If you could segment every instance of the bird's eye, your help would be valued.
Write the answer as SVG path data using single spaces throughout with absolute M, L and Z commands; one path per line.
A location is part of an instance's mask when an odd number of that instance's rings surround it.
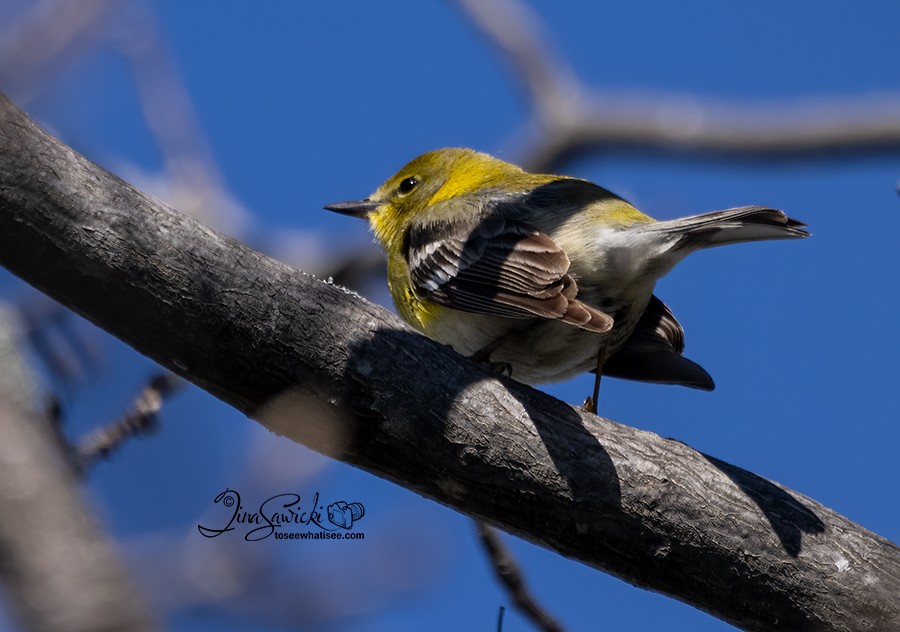
M 410 192 L 420 181 L 414 177 L 408 177 L 400 182 L 398 189 L 399 193 L 406 194 Z

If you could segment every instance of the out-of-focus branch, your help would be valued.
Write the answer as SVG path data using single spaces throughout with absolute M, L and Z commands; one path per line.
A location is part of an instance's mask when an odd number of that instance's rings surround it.
M 574 73 L 556 52 L 543 33 L 539 18 L 525 6 L 513 0 L 457 0 L 474 23 L 505 55 L 540 117 L 553 121 L 566 118 L 563 113 L 581 100 L 581 86 Z
M 135 401 L 133 407 L 119 420 L 108 426 L 97 431 L 78 446 L 78 459 L 82 469 L 87 470 L 99 460 L 106 458 L 126 440 L 137 435 L 152 431 L 155 427 L 158 413 L 166 399 L 185 385 L 184 381 L 170 373 L 163 373 L 152 378 Z
M 130 165 L 120 165 L 121 169 L 156 194 L 203 221 L 235 234 L 245 229 L 249 218 L 247 212 L 226 186 L 202 130 L 188 92 L 154 16 L 142 0 L 41 0 L 26 9 L 17 21 L 0 29 L 0 85 L 21 102 L 35 98 L 51 84 L 54 79 L 91 55 L 104 52 L 121 54 L 129 66 L 144 117 L 162 156 L 165 168 L 163 174 L 151 174 Z
M 107 19 L 112 9 L 121 0 L 82 0 L 75 2 L 64 0 L 40 0 L 28 6 L 28 11 L 12 23 L 7 23 L 0 33 L 0 85 L 23 101 L 30 99 L 45 89 L 59 73 L 63 71 L 85 51 L 89 50 L 105 39 L 109 23 Z
M 249 219 L 247 211 L 226 185 L 202 128 L 189 93 L 155 18 L 142 1 L 131 0 L 130 14 L 127 20 L 127 36 L 115 39 L 117 49 L 129 63 L 143 113 L 149 129 L 159 147 L 165 163 L 164 181 L 160 182 L 145 177 L 149 183 L 162 188 L 159 192 L 163 198 L 204 222 L 233 234 L 246 230 Z
M 497 577 L 519 610 L 534 623 L 537 628 L 545 632 L 563 632 L 563 629 L 557 621 L 537 603 L 527 586 L 523 575 L 519 566 L 497 532 L 489 526 L 481 522 L 476 522 L 476 530 Z
M 63 387 L 67 387 L 90 375 L 98 372 L 103 361 L 102 354 L 95 339 L 88 333 L 78 327 L 77 319 L 67 308 L 43 295 L 36 294 L 18 302 L 19 308 L 27 329 L 27 337 L 32 348 L 49 372 Z
M 36 412 L 30 399 L 32 394 L 11 322 L 13 310 L 0 308 L 0 470 L 0 575 L 27 630 L 54 631 L 147 630 L 153 627 L 147 614 L 124 570 L 113 545 L 105 536 L 81 498 L 78 482 L 63 455 L 48 420 Z
M 0 264 L 122 339 L 133 347 L 256 419 L 275 432 L 399 484 L 467 514 L 639 585 L 677 597 L 747 630 L 886 631 L 900 628 L 900 548 L 809 498 L 676 442 L 584 413 L 522 384 L 496 377 L 443 346 L 417 335 L 385 310 L 273 260 L 202 225 L 112 176 L 46 134 L 5 98 L 0 99 Z
M 735 159 L 790 158 L 900 152 L 900 93 L 854 97 L 734 104 L 676 94 L 648 94 L 597 92 L 582 85 L 565 62 L 556 54 L 533 11 L 517 0 L 456 0 L 472 21 L 509 61 L 534 107 L 534 118 L 521 140 L 522 163 L 535 170 L 548 170 L 571 154 L 589 150 L 636 149 L 645 151 L 726 154 Z

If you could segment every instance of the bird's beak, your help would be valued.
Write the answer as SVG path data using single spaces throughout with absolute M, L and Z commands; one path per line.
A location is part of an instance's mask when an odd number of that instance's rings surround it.
M 363 219 L 368 219 L 368 214 L 376 210 L 379 205 L 378 203 L 369 199 L 365 199 L 358 201 L 350 201 L 331 204 L 324 206 L 324 209 L 338 213 Z

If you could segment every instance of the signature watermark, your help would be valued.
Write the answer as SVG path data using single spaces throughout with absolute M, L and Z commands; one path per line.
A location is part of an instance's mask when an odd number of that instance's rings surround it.
M 199 532 L 209 539 L 234 531 L 243 531 L 245 541 L 257 541 L 272 537 L 279 539 L 319 540 L 364 539 L 364 533 L 353 528 L 365 515 L 365 509 L 362 503 L 339 500 L 325 506 L 320 504 L 318 491 L 307 499 L 293 493 L 278 494 L 263 500 L 254 511 L 245 509 L 238 491 L 231 489 L 226 489 L 215 497 L 214 504 L 220 505 L 226 510 L 220 526 L 210 526 L 198 525 Z M 306 527 L 307 531 L 297 531 L 301 527 Z

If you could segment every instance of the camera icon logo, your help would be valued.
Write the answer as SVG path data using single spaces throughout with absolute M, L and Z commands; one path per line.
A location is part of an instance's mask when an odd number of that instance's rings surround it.
M 344 501 L 338 501 L 327 506 L 327 513 L 329 521 L 336 526 L 345 529 L 350 529 L 354 523 L 362 518 L 365 514 L 364 506 L 358 502 L 348 503 Z

